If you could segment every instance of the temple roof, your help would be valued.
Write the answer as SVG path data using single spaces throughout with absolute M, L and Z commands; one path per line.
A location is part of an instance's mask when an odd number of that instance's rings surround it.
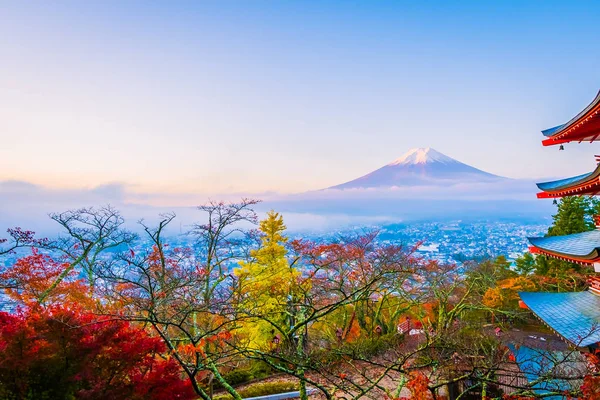
M 528 308 L 558 334 L 577 347 L 585 347 L 600 341 L 600 296 L 588 291 L 581 292 L 558 293 L 538 292 L 520 292 L 519 295 Z
M 564 256 L 568 258 L 572 258 L 591 261 L 600 257 L 600 229 L 575 234 L 560 236 L 536 237 L 527 238 L 531 245 L 543 251 L 558 255 Z
M 566 123 L 555 127 L 544 130 L 542 134 L 549 139 L 543 141 L 544 146 L 566 143 L 572 141 L 580 141 L 587 140 L 594 141 L 600 134 L 600 91 L 587 107 Z
M 538 188 L 544 191 L 549 192 L 562 191 L 568 189 L 574 189 L 579 186 L 588 183 L 596 183 L 594 180 L 598 181 L 598 177 L 600 176 L 600 163 L 594 171 L 587 173 L 568 178 L 561 179 L 559 180 L 540 183 L 536 184 Z

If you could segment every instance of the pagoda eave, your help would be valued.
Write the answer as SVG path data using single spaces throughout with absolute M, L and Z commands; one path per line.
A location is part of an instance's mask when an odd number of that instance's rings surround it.
M 548 182 L 536 183 L 541 192 L 537 193 L 537 198 L 559 198 L 567 196 L 586 195 L 594 195 L 600 192 L 600 164 L 597 164 L 596 168 L 591 172 L 573 177 Z
M 554 293 L 542 292 L 520 292 L 519 296 L 528 309 L 532 311 L 534 315 L 542 321 L 561 337 L 569 343 L 576 347 L 586 347 L 600 342 L 600 297 L 594 291 L 589 290 L 581 292 Z
M 549 138 L 551 139 L 546 139 L 542 141 L 542 145 L 545 147 L 550 146 L 564 144 L 569 143 L 573 140 L 567 139 L 559 139 Z
M 599 91 L 593 101 L 582 111 L 568 122 L 562 125 L 543 131 L 543 134 L 548 138 L 541 142 L 545 146 L 557 145 L 576 141 L 581 142 L 585 141 L 594 142 L 600 135 L 600 93 Z
M 589 126 L 591 133 L 587 131 L 582 133 L 575 133 L 562 136 L 554 137 L 548 139 L 542 140 L 542 145 L 546 147 L 549 146 L 564 144 L 572 142 L 576 142 L 581 143 L 585 141 L 591 143 L 592 143 L 600 138 L 600 123 L 597 123 L 593 126 Z
M 534 246 L 530 246 L 528 251 L 532 254 L 538 254 L 563 261 L 567 261 L 573 263 L 585 266 L 593 266 L 597 263 L 600 263 L 600 256 L 595 254 L 596 257 L 591 259 L 578 257 L 570 255 L 554 253 Z
M 536 194 L 537 198 L 542 199 L 556 198 L 560 198 L 568 196 L 579 196 L 588 195 L 592 196 L 600 193 L 600 183 L 593 183 L 595 184 L 590 184 L 583 187 L 579 187 L 555 192 L 540 192 Z

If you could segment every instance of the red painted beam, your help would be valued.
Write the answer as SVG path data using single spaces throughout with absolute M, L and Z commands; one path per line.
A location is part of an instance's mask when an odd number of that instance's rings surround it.
M 568 143 L 572 141 L 574 139 L 558 139 L 548 138 L 550 139 L 543 140 L 542 143 L 543 146 L 550 146 L 560 144 Z

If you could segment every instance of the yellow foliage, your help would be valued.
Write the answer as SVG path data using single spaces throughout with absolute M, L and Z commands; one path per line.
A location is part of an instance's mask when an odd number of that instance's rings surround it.
M 518 277 L 505 279 L 498 282 L 496 288 L 489 288 L 484 295 L 483 300 L 483 304 L 491 308 L 501 308 L 509 306 L 510 303 L 518 300 L 518 292 L 525 291 L 536 291 L 536 284 L 531 280 L 525 277 L 520 276 Z
M 261 221 L 259 228 L 263 235 L 261 239 L 261 245 L 258 249 L 251 252 L 252 261 L 240 263 L 240 267 L 233 271 L 239 280 L 240 298 L 239 309 L 251 316 L 260 316 L 270 320 L 280 326 L 284 326 L 289 296 L 293 295 L 298 285 L 299 272 L 290 266 L 286 257 L 287 251 L 283 244 L 288 240 L 283 234 L 286 228 L 282 216 L 274 211 L 269 211 L 266 219 Z M 272 325 L 257 318 L 251 318 L 244 324 L 243 329 L 254 346 L 267 347 L 273 338 L 273 329 Z
M 504 299 L 501 292 L 501 288 L 495 287 L 497 288 L 491 288 L 487 289 L 486 293 L 485 293 L 482 301 L 485 306 L 492 308 L 498 308 L 502 306 Z

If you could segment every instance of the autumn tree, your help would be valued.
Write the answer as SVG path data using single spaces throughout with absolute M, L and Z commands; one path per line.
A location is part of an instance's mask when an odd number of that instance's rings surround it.
M 378 245 L 375 241 L 376 235 L 368 235 L 336 243 L 316 243 L 308 241 L 293 241 L 290 245 L 288 265 L 296 270 L 279 276 L 287 277 L 287 296 L 280 296 L 276 307 L 268 310 L 245 301 L 242 289 L 238 292 L 243 296 L 238 304 L 244 308 L 243 313 L 252 319 L 262 321 L 270 326 L 273 331 L 269 349 L 246 342 L 238 344 L 238 349 L 247 357 L 265 362 L 275 370 L 297 378 L 300 383 L 300 397 L 307 400 L 306 386 L 310 385 L 319 389 L 329 399 L 333 395 L 327 386 L 313 375 L 318 374 L 336 388 L 342 387 L 331 376 L 322 347 L 327 345 L 329 354 L 333 354 L 339 346 L 358 339 L 361 334 L 357 309 L 365 308 L 366 301 L 380 289 L 384 289 L 389 282 L 396 282 L 396 275 L 405 273 L 411 267 L 406 264 L 406 254 L 401 248 Z M 370 391 L 375 385 L 363 388 L 365 393 Z M 277 221 L 274 214 L 266 220 Z M 326 332 L 340 332 L 332 337 Z M 372 316 L 362 315 L 366 319 Z M 340 315 L 348 317 L 339 319 Z
M 19 248 L 37 246 L 43 245 L 48 241 L 45 239 L 39 239 L 35 238 L 35 234 L 33 231 L 25 230 L 18 227 L 6 230 L 10 238 L 0 238 L 0 257 L 6 255 L 13 253 Z
M 50 218 L 59 224 L 63 230 L 56 239 L 45 243 L 43 247 L 61 255 L 60 262 L 64 263 L 64 269 L 44 291 L 38 297 L 38 302 L 44 302 L 51 293 L 73 271 L 81 271 L 87 278 L 91 294 L 93 293 L 96 279 L 96 271 L 101 268 L 106 268 L 105 264 L 112 262 L 111 252 L 126 248 L 136 239 L 136 235 L 127 231 L 123 227 L 125 221 L 119 212 L 110 206 L 97 209 L 91 208 L 84 208 L 58 213 L 50 214 Z
M 0 273 L 0 281 L 5 290 L 5 294 L 19 305 L 30 305 L 36 303 L 43 294 L 69 266 L 68 263 L 58 262 L 49 255 L 45 254 L 34 248 L 31 254 L 21 258 Z M 89 287 L 86 280 L 82 279 L 74 269 L 67 273 L 47 296 L 45 302 L 50 304 L 63 303 L 75 303 L 92 307 L 92 302 L 89 296 Z
M 300 272 L 291 265 L 286 257 L 287 251 L 284 245 L 288 239 L 284 235 L 285 227 L 282 216 L 274 211 L 269 211 L 265 220 L 260 221 L 259 227 L 261 244 L 259 248 L 250 252 L 251 259 L 246 262 L 242 262 L 235 272 L 237 278 L 236 289 L 239 303 L 235 306 L 242 310 L 252 310 L 251 315 L 259 308 L 262 314 L 261 318 L 251 318 L 245 321 L 241 328 L 241 332 L 251 340 L 253 345 L 265 348 L 272 344 L 272 340 L 279 336 L 280 332 L 275 332 L 274 326 L 281 326 L 286 323 L 293 325 L 293 316 L 288 311 L 290 301 L 292 301 L 296 291 Z
M 232 333 L 237 312 L 232 306 L 231 300 L 234 277 L 231 268 L 246 256 L 248 246 L 247 227 L 257 222 L 252 207 L 257 201 L 243 200 L 232 204 L 213 202 L 199 208 L 208 220 L 203 224 L 196 224 L 191 233 L 194 243 L 193 248 L 172 248 L 164 236 L 164 229 L 176 218 L 174 214 L 165 215 L 155 228 L 142 223 L 149 245 L 139 251 L 131 250 L 121 255 L 119 263 L 106 264 L 101 274 L 106 298 L 110 299 L 106 313 L 118 318 L 145 323 L 164 342 L 171 356 L 179 364 L 198 396 L 206 400 L 211 397 L 207 384 L 212 378 L 235 399 L 242 399 L 223 377 L 223 370 L 234 366 L 234 352 L 227 342 L 233 340 Z
M 193 399 L 195 395 L 189 384 L 181 379 L 179 369 L 173 359 L 163 358 L 165 347 L 160 339 L 148 336 L 144 329 L 122 321 L 110 321 L 82 311 L 74 304 L 65 307 L 56 305 L 46 308 L 34 307 L 11 314 L 0 311 L 0 398 L 63 399 L 67 398 L 90 399 Z
M 526 277 L 520 276 L 515 278 L 510 278 L 498 281 L 494 287 L 490 287 L 486 292 L 483 297 L 482 303 L 492 309 L 504 310 L 507 311 L 518 308 L 518 302 L 519 298 L 518 293 L 522 291 L 527 292 L 536 290 L 536 284 L 530 279 Z

